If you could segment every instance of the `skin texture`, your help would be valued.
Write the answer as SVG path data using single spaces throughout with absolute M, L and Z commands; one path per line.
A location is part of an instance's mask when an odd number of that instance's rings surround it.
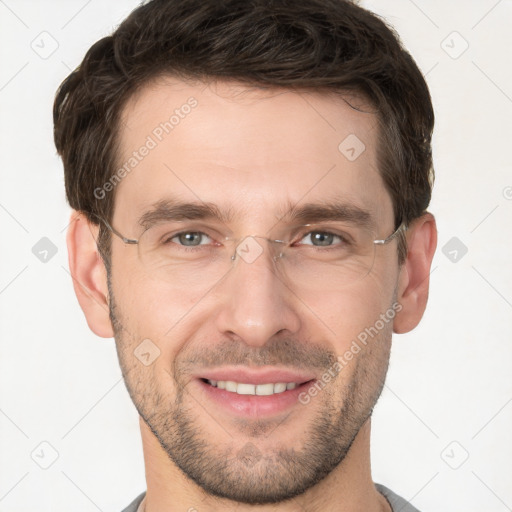
M 126 385 L 140 415 L 148 487 L 146 511 L 196 510 L 321 511 L 391 510 L 388 503 L 374 488 L 370 468 L 370 415 L 383 387 L 388 365 L 392 332 L 408 332 L 419 323 L 427 302 L 429 270 L 436 245 L 435 219 L 429 213 L 416 220 L 407 232 L 408 256 L 402 268 L 397 265 L 397 241 L 378 247 L 370 274 L 344 287 L 296 285 L 276 270 L 263 242 L 264 253 L 249 265 L 239 259 L 213 287 L 205 288 L 199 274 L 188 281 L 166 281 L 142 267 L 137 247 L 113 237 L 111 274 L 109 278 L 95 244 L 98 229 L 75 212 L 68 234 L 70 266 L 77 295 L 91 329 L 101 337 L 114 337 Z M 375 237 L 386 238 L 394 229 L 393 208 L 376 165 L 377 122 L 374 114 L 357 112 L 340 99 L 310 92 L 265 91 L 233 83 L 194 84 L 163 77 L 140 90 L 124 107 L 119 162 L 125 162 L 163 120 L 193 96 L 198 103 L 117 186 L 113 226 L 126 237 L 137 238 L 142 232 L 136 221 L 153 203 L 170 196 L 189 201 L 215 203 L 221 210 L 234 212 L 232 223 L 214 224 L 217 231 L 234 236 L 279 234 L 281 216 L 291 204 L 341 200 L 368 210 L 376 223 Z M 243 366 L 254 368 L 265 366 L 308 370 L 318 378 L 348 350 L 357 336 L 396 304 L 401 309 L 308 404 L 296 403 L 283 414 L 257 419 L 234 417 L 209 400 L 194 377 L 203 369 Z M 337 148 L 349 134 L 355 134 L 366 146 L 357 160 L 349 161 Z M 160 353 L 151 365 L 143 365 L 133 352 L 147 338 Z

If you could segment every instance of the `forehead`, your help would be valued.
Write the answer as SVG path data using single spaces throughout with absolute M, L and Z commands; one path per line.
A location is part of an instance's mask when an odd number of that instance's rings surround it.
M 276 89 L 264 90 L 232 82 L 186 83 L 170 77 L 162 77 L 143 88 L 128 101 L 122 113 L 118 166 L 126 171 L 116 187 L 116 216 L 122 215 L 125 222 L 132 222 L 153 205 L 169 196 L 185 201 L 208 202 L 237 213 L 238 220 L 263 221 L 265 217 L 271 218 L 286 205 L 344 198 L 350 203 L 372 211 L 375 216 L 391 215 L 391 203 L 377 169 L 376 148 L 378 134 L 376 117 L 371 106 L 354 96 L 345 96 L 348 102 L 368 112 L 364 113 L 349 106 L 342 98 L 327 94 Z

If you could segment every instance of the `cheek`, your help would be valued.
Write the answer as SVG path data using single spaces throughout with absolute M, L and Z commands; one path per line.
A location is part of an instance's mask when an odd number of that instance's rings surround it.
M 127 358 L 138 352 L 149 352 L 157 354 L 154 366 L 157 373 L 169 370 L 169 362 L 173 361 L 188 342 L 194 338 L 194 332 L 204 319 L 200 314 L 206 300 L 200 295 L 183 293 L 175 290 L 171 283 L 165 283 L 134 271 L 124 272 L 120 270 L 112 274 L 112 289 L 115 300 L 116 310 L 116 316 L 124 330 L 116 337 L 116 341 Z M 143 351 L 139 346 L 145 347 Z
M 132 269 L 125 271 L 114 272 L 112 281 L 116 304 L 127 322 L 140 331 L 145 329 L 158 330 L 160 337 L 170 329 L 193 308 L 200 298 L 176 290 L 172 283 L 167 283 Z
M 365 330 L 374 326 L 378 321 L 378 328 L 381 324 L 379 318 L 391 308 L 394 292 L 393 285 L 370 275 L 364 280 L 337 293 L 332 293 L 322 299 L 319 297 L 316 304 L 311 304 L 311 309 L 316 312 L 323 323 L 327 326 L 332 345 L 338 354 L 343 354 L 350 346 Z

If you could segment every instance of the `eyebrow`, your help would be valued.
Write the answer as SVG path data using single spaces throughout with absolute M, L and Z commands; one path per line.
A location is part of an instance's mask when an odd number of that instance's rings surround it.
M 276 217 L 277 222 L 306 224 L 326 221 L 342 221 L 366 228 L 374 228 L 376 223 L 373 217 L 369 211 L 350 202 L 331 201 L 327 202 L 308 203 L 298 206 L 288 202 Z M 171 198 L 161 200 L 153 204 L 148 211 L 142 214 L 138 222 L 145 230 L 160 222 L 167 221 L 202 220 L 215 220 L 225 224 L 232 223 L 236 215 L 234 209 L 222 210 L 215 204 L 208 202 L 185 202 Z

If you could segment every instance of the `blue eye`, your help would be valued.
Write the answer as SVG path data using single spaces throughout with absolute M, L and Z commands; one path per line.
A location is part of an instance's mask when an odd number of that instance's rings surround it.
M 207 235 L 201 232 L 181 232 L 168 239 L 167 243 L 176 239 L 177 239 L 179 244 L 188 247 L 192 247 L 202 245 L 201 242 L 203 239 L 205 237 L 211 240 Z
M 311 241 L 310 243 L 305 243 L 305 245 L 312 245 L 318 247 L 332 246 L 332 244 L 335 239 L 339 239 L 342 242 L 346 241 L 342 237 L 333 233 L 321 231 L 311 231 L 304 236 L 301 240 L 303 240 L 309 237 Z

